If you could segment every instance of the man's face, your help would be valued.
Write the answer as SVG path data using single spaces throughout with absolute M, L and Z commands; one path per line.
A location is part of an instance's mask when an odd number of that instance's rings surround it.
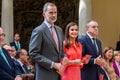
M 56 6 L 48 6 L 46 12 L 43 13 L 43 15 L 46 21 L 47 21 L 51 24 L 55 24 L 54 23 L 57 19 L 57 10 Z
M 0 46 L 3 44 L 5 35 L 2 28 L 0 28 Z
M 5 48 L 7 50 L 11 57 L 13 57 L 13 52 L 11 46 L 7 45 L 4 45 L 3 48 Z
M 19 41 L 20 39 L 20 35 L 19 34 L 15 34 L 14 39 L 15 41 Z
M 20 58 L 21 58 L 22 62 L 25 63 L 27 62 L 29 57 L 28 58 L 28 54 L 26 50 L 22 50 L 22 54 Z
M 92 36 L 95 37 L 98 35 L 98 23 L 96 22 L 92 22 L 94 21 L 90 22 L 90 24 L 87 28 L 87 32 Z

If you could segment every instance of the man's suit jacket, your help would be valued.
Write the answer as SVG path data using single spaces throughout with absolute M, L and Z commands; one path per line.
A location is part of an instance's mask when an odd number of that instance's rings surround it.
M 32 59 L 36 62 L 36 67 L 35 65 L 36 71 L 36 80 L 58 80 L 59 75 L 56 71 L 55 69 L 51 68 L 52 67 L 52 63 L 55 62 L 59 63 L 62 57 L 64 57 L 63 45 L 62 34 L 63 36 L 62 32 L 61 28 L 60 28 L 57 26 L 55 26 L 55 28 L 58 38 L 59 46 L 59 50 L 58 52 L 57 47 L 55 43 L 51 33 L 49 29 L 45 23 L 43 22 L 42 24 L 33 30 L 30 42 L 29 49 L 29 54 Z
M 15 41 L 14 41 L 10 43 L 10 46 L 14 46 L 17 51 L 18 49 L 16 45 Z M 19 41 L 21 49 L 23 48 L 23 46 Z
M 120 77 L 120 76 L 119 73 L 120 75 L 119 68 L 116 66 L 118 65 L 114 62 L 112 62 L 112 64 L 116 74 Z
M 8 61 L 11 67 L 11 69 L 5 61 L 4 59 L 0 54 L 0 80 L 14 80 L 14 79 L 16 75 L 20 75 L 21 74 L 18 68 L 15 66 L 13 61 L 10 56 L 6 50 L 2 48 L 2 50 Z
M 78 41 L 82 44 L 83 48 L 82 56 L 83 55 L 84 57 L 87 53 L 88 54 L 92 56 L 88 64 L 85 64 L 83 68 L 81 70 L 81 74 L 82 80 L 99 80 L 98 77 L 98 72 L 99 66 L 95 64 L 94 63 L 94 59 L 98 57 L 98 56 L 102 54 L 101 42 L 97 39 L 96 38 L 96 42 L 98 47 L 99 52 L 98 50 L 98 53 L 94 46 L 89 36 L 86 34 L 85 36 L 81 37 L 78 38 Z
M 17 67 L 18 67 L 22 74 L 28 73 L 28 71 L 27 67 L 25 68 L 21 66 L 19 62 L 17 61 L 14 62 Z M 24 68 L 24 70 L 22 69 Z

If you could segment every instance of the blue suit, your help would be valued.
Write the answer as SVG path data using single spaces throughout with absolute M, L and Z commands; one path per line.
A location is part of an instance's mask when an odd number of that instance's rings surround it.
M 18 49 L 16 45 L 15 41 L 14 41 L 10 43 L 10 46 L 14 46 L 17 51 Z M 20 47 L 22 50 L 23 46 L 20 42 Z
M 95 57 L 96 59 L 99 55 L 103 54 L 102 53 L 101 43 L 97 38 L 96 41 L 98 48 L 98 53 L 94 46 L 91 39 L 90 38 L 87 34 L 85 36 L 81 37 L 78 38 L 78 41 L 82 44 L 83 48 L 82 56 L 83 55 L 84 57 L 87 53 L 88 54 L 92 56 L 88 64 L 85 64 L 83 68 L 81 70 L 81 74 L 82 80 L 99 80 L 98 77 L 99 73 L 98 75 L 98 71 L 100 67 L 98 65 L 94 64 L 94 63 Z
M 28 70 L 27 67 L 26 68 L 23 67 L 22 69 L 22 67 L 18 61 L 15 61 L 15 64 L 19 69 L 21 71 L 22 74 L 28 73 Z M 24 70 L 23 69 L 24 68 Z M 24 71 L 25 70 L 25 71 Z
M 15 66 L 13 61 L 10 56 L 6 50 L 2 48 L 2 50 L 8 61 L 11 67 L 11 69 L 0 54 L 0 80 L 15 80 L 13 79 L 17 76 L 15 75 L 21 75 L 21 74 L 18 68 Z
M 33 61 L 34 60 L 36 64 L 35 66 L 36 70 L 36 71 L 35 75 L 36 74 L 35 80 L 57 80 L 61 77 L 60 76 L 53 67 L 51 70 L 52 61 L 53 62 L 59 63 L 61 59 L 65 56 L 65 54 L 63 50 L 63 42 L 61 41 L 63 41 L 62 37 L 63 39 L 62 34 L 63 36 L 62 31 L 63 30 L 59 27 L 55 25 L 55 27 L 54 25 L 57 34 L 59 46 L 59 50 L 58 50 L 54 40 L 50 31 L 48 27 L 45 23 L 44 21 L 40 26 L 37 27 L 33 30 L 30 42 L 29 49 L 29 54 Z

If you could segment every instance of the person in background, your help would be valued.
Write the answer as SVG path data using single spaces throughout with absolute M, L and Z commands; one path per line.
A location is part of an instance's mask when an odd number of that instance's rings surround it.
M 116 51 L 120 51 L 120 42 L 119 40 L 116 44 Z
M 103 66 L 104 69 L 108 75 L 109 79 L 107 80 L 120 80 L 120 79 L 115 72 L 115 71 L 112 64 L 114 53 L 114 49 L 113 48 L 108 46 L 109 47 L 105 47 L 103 52 L 103 56 L 105 60 L 105 64 Z
M 61 61 L 62 58 L 63 62 L 62 63 L 66 64 L 68 60 L 65 56 L 63 49 L 63 34 L 62 29 L 58 26 L 54 24 L 57 19 L 57 8 L 55 4 L 53 3 L 48 2 L 44 5 L 43 10 L 43 12 L 44 20 L 42 24 L 35 28 L 32 32 L 32 33 L 29 46 L 29 55 L 31 59 L 35 62 L 35 70 L 36 68 L 35 75 L 35 80 L 61 80 L 61 77 L 58 72 L 62 72 L 63 70 L 63 66 L 60 61 Z
M 120 77 L 120 51 L 114 51 L 114 55 L 113 59 L 114 59 L 112 63 L 115 73 Z
M 29 73 L 28 70 L 26 63 L 28 63 L 28 59 L 29 57 L 27 51 L 24 49 L 20 49 L 22 50 L 17 51 L 15 57 L 17 59 L 16 63 L 16 67 L 17 65 L 20 70 L 22 74 L 26 74 Z
M 14 41 L 12 42 L 10 42 L 10 46 L 13 47 L 15 47 L 16 51 L 17 51 L 23 48 L 23 45 L 20 41 L 20 35 L 17 33 L 15 33 L 14 37 Z
M 79 31 L 77 24 L 73 22 L 71 22 L 67 24 L 65 32 L 65 39 L 63 43 L 64 43 L 64 49 L 65 53 L 67 56 L 69 60 L 67 65 L 66 66 L 66 67 L 62 75 L 62 80 L 81 80 L 81 74 L 80 70 L 83 66 L 82 57 L 82 46 L 78 41 L 78 29 Z
M 83 68 L 81 70 L 81 76 L 82 80 L 89 80 L 87 79 L 92 80 L 99 80 L 99 72 L 100 66 L 104 64 L 104 61 L 101 56 L 102 54 L 102 50 L 101 41 L 98 39 L 97 38 L 99 26 L 97 22 L 93 20 L 91 20 L 87 22 L 86 27 L 86 35 L 83 36 L 78 38 L 78 41 L 82 44 L 83 48 L 82 47 L 83 51 L 82 49 L 82 55 L 83 57 L 87 54 L 92 56 L 87 65 L 86 63 Z
M 15 55 L 16 55 L 16 51 L 15 47 L 12 46 L 12 50 L 14 55 L 14 60 L 16 60 Z
M 8 52 L 6 52 L 8 51 L 3 48 L 2 47 L 4 41 L 5 35 L 3 30 L 0 26 L 0 80 L 22 80 L 20 71 L 19 70 L 15 65 L 10 56 Z
M 12 48 L 9 44 L 3 44 L 2 47 L 7 50 L 12 59 L 15 59 L 16 52 L 15 54 L 16 50 Z

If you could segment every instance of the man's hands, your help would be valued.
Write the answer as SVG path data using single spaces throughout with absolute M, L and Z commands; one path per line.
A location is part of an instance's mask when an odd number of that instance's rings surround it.
M 53 65 L 53 69 L 54 67 L 57 71 L 61 71 L 63 66 L 61 63 L 54 63 Z
M 65 66 L 66 65 L 69 63 L 69 59 L 66 57 L 65 57 L 61 60 L 61 64 Z
M 105 64 L 105 60 L 100 56 L 98 56 L 95 60 L 95 64 L 102 66 Z
M 82 62 L 85 64 L 87 64 L 91 58 L 92 56 L 87 54 L 82 58 Z
M 65 68 L 68 63 L 68 58 L 66 57 L 64 57 L 61 62 L 62 63 L 55 63 L 53 64 L 53 68 L 55 68 L 56 69 L 58 73 L 62 75 L 63 72 Z

